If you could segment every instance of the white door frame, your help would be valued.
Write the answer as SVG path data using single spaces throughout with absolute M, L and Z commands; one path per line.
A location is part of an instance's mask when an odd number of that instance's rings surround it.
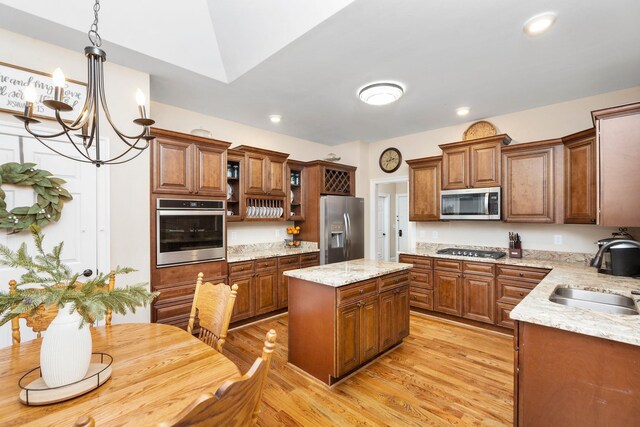
M 370 179 L 370 188 L 369 192 L 370 198 L 370 205 L 369 210 L 370 214 L 369 229 L 369 236 L 376 236 L 376 222 L 375 217 L 377 202 L 378 188 L 378 184 L 397 183 L 406 182 L 408 186 L 408 175 L 398 176 L 384 178 Z M 411 248 L 415 247 L 416 241 L 415 237 L 416 231 L 416 222 L 409 222 L 408 247 Z M 370 259 L 376 259 L 376 238 L 374 238 L 369 240 L 369 254 Z
M 384 199 L 383 216 L 383 223 L 382 225 L 384 236 L 383 261 L 389 261 L 390 251 L 390 198 L 390 194 L 384 193 L 378 193 L 376 197 Z M 376 234 L 376 242 L 377 242 L 378 237 Z M 375 217 L 377 224 L 377 214 Z M 377 202 L 376 204 L 376 210 L 377 208 Z M 376 232 L 377 234 L 377 226 L 376 228 Z
M 399 257 L 399 236 L 398 232 L 399 228 L 399 221 L 398 210 L 399 202 L 398 204 L 399 197 L 407 197 L 407 204 L 408 202 L 408 192 L 406 193 L 396 193 L 395 197 L 396 215 L 395 221 L 396 225 L 395 239 L 396 255 L 397 260 Z M 407 221 L 409 225 L 410 227 L 410 225 L 409 221 Z M 406 233 L 409 230 L 405 230 Z M 408 239 L 409 235 L 407 235 Z

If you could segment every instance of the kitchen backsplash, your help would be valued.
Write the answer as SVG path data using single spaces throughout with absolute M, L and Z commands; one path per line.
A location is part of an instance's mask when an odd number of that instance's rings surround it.
M 238 255 L 243 255 L 249 253 L 265 251 L 283 248 L 285 244 L 283 239 L 283 241 L 281 241 L 262 243 L 243 244 L 237 245 L 228 245 L 227 250 L 229 256 Z M 301 241 L 300 249 L 314 250 L 318 250 L 318 243 L 312 242 Z

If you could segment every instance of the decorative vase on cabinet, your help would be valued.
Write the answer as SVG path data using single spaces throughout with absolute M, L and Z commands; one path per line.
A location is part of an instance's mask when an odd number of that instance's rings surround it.
M 90 363 L 92 352 L 92 339 L 89 324 L 82 325 L 82 317 L 75 309 L 72 303 L 68 303 L 59 309 L 58 313 L 44 334 L 40 355 L 40 366 L 43 379 L 49 388 L 64 386 L 80 380 L 87 374 Z

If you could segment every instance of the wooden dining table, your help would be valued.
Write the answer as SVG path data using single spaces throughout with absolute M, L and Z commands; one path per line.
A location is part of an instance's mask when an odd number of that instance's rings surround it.
M 113 358 L 111 378 L 98 388 L 86 394 L 64 402 L 42 406 L 27 406 L 19 401 L 20 388 L 17 383 L 25 373 L 39 365 L 41 338 L 0 349 L 0 426 L 28 425 L 39 426 L 72 426 L 77 419 L 86 415 L 93 417 L 97 427 L 126 425 L 145 426 L 170 421 L 193 402 L 203 393 L 209 392 L 214 393 L 224 381 L 241 376 L 237 367 L 223 355 L 183 330 L 173 326 L 152 323 L 148 324 L 122 324 L 92 328 L 93 352 L 109 353 Z

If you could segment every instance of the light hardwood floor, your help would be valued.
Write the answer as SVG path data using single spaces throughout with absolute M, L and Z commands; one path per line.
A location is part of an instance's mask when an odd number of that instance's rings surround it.
M 265 334 L 271 327 L 277 331 L 278 340 L 263 398 L 262 411 L 258 422 L 259 426 L 308 426 L 388 425 L 394 426 L 455 425 L 512 425 L 513 411 L 513 354 L 511 337 L 411 313 L 411 333 L 401 346 L 388 353 L 331 389 L 287 365 L 287 315 L 231 331 L 223 352 L 245 373 L 260 352 Z

